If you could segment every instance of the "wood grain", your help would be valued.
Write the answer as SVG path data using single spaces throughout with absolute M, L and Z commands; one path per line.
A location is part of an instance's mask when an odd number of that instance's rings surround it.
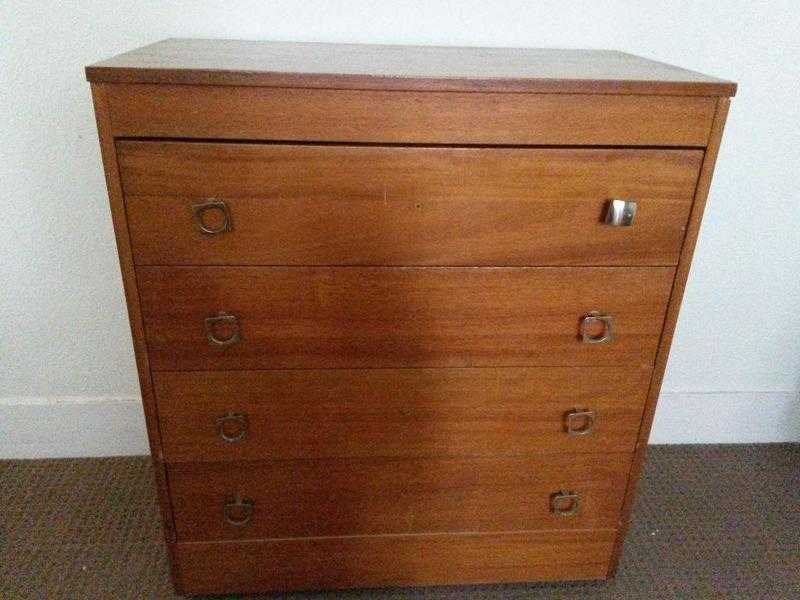
M 137 273 L 151 363 L 154 370 L 302 368 L 636 365 L 651 365 L 659 337 L 674 269 L 666 267 L 630 268 L 374 268 L 209 267 L 139 267 Z M 586 314 L 599 309 L 614 316 L 616 336 L 609 344 L 584 344 L 579 337 L 579 323 Z M 223 311 L 237 316 L 242 341 L 222 349 L 207 342 L 204 320 Z
M 415 143 L 446 144 L 698 146 L 706 145 L 715 104 L 714 98 L 664 96 L 403 92 L 177 85 L 115 84 L 108 89 L 115 137 L 163 137 L 334 142 Z
M 532 529 L 581 529 L 613 527 L 618 520 L 631 454 L 561 454 L 546 457 L 392 458 L 362 458 L 173 464 L 167 467 L 178 541 L 198 541 L 375 534 L 514 531 Z M 223 517 L 223 504 L 237 496 L 255 503 L 251 520 L 246 526 L 229 525 Z M 551 513 L 551 494 L 564 490 L 579 494 L 579 512 L 571 517 Z
M 439 48 L 169 40 L 86 69 L 92 90 L 166 538 L 179 592 L 204 593 L 606 577 L 616 569 L 727 111 L 735 84 L 617 52 Z M 189 205 L 213 194 L 233 210 L 233 233 L 200 238 L 192 226 Z M 611 344 L 589 345 L 579 342 L 579 319 L 593 309 L 613 314 L 617 335 Z M 203 320 L 222 311 L 238 315 L 242 340 L 227 348 L 209 346 Z M 604 202 L 615 195 L 639 200 L 637 223 L 630 229 L 606 229 L 600 222 Z M 249 437 L 240 445 L 217 442 L 214 419 L 236 411 L 248 413 Z M 256 499 L 252 525 L 238 529 L 221 519 L 221 504 L 229 493 Z M 597 430 L 584 438 L 565 436 L 562 413 L 583 404 L 598 411 Z M 563 489 L 580 492 L 580 513 L 570 519 L 549 514 L 550 493 Z
M 456 584 L 565 579 L 602 579 L 605 575 L 615 530 L 602 529 L 590 531 L 536 531 L 532 532 L 330 537 L 326 538 L 267 540 L 244 542 L 188 543 L 176 544 L 177 586 L 181 593 L 205 594 L 286 590 L 303 590 L 337 588 Z
M 264 42 L 229 40 L 168 39 L 87 67 L 87 77 L 93 81 L 137 83 L 161 83 L 374 89 L 446 91 L 487 91 L 714 95 L 733 95 L 737 89 L 734 83 L 617 51 L 514 48 L 500 48 Z
M 123 195 L 112 134 L 108 101 L 108 87 L 103 84 L 92 84 L 92 92 L 100 149 L 107 188 L 110 208 L 131 332 L 150 452 L 153 460 L 153 469 L 164 536 L 169 546 L 172 574 L 175 579 L 173 548 L 171 543 L 175 538 L 174 523 L 166 480 L 166 473 L 162 449 L 162 441 L 151 377 L 149 358 L 147 351 L 130 239 L 125 212 Z
M 119 142 L 117 146 L 136 263 L 140 264 L 383 265 L 663 265 L 676 264 L 702 157 L 702 151 L 664 150 L 408 148 L 154 142 Z M 208 197 L 224 200 L 230 210 L 234 230 L 215 236 L 203 235 L 195 225 L 190 207 Z M 633 227 L 612 227 L 602 222 L 609 198 L 636 199 L 638 210 Z
M 156 372 L 154 379 L 160 421 L 164 436 L 164 451 L 167 462 L 390 456 L 395 457 L 502 455 L 574 452 L 632 452 L 650 376 L 650 368 L 589 367 L 583 368 L 426 369 L 364 370 L 192 372 Z M 238 443 L 225 442 L 217 431 L 217 419 L 229 413 L 247 416 L 246 437 Z M 567 435 L 564 414 L 577 408 L 596 411 L 593 429 L 585 435 Z M 239 427 L 232 423 L 228 435 L 239 433 Z
M 715 165 L 729 108 L 730 101 L 725 98 L 719 100 L 712 131 L 712 139 L 706 153 L 696 191 L 693 208 L 672 290 L 655 364 L 647 401 L 637 441 L 637 448 L 628 481 L 624 505 L 620 514 L 619 531 L 608 575 L 613 576 L 617 568 L 635 499 L 635 490 L 646 458 L 647 444 L 655 413 L 665 370 L 694 251 L 697 240 Z

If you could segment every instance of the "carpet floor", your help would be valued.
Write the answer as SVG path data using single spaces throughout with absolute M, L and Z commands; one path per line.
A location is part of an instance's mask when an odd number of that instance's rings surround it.
M 420 599 L 690 599 L 756 599 L 775 600 L 800 598 L 800 444 L 719 446 L 658 446 L 651 448 L 617 578 L 607 582 L 446 587 L 264 595 L 257 598 Z M 176 599 L 169 580 L 167 560 L 162 541 L 149 459 L 142 457 L 119 458 L 0 461 L 0 600 L 59 599 Z

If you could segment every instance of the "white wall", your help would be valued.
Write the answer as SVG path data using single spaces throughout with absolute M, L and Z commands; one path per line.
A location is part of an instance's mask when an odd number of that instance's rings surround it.
M 135 372 L 88 88 L 82 72 L 85 64 L 167 37 L 191 37 L 459 45 L 616 48 L 738 81 L 741 90 L 734 100 L 673 350 L 652 440 L 660 442 L 800 440 L 798 389 L 800 385 L 800 168 L 799 110 L 800 18 L 794 2 L 696 1 L 581 2 L 513 0 L 399 2 L 331 1 L 165 2 L 127 1 L 40 2 L 5 0 L 0 4 L 0 232 L 0 456 L 108 454 L 146 451 Z

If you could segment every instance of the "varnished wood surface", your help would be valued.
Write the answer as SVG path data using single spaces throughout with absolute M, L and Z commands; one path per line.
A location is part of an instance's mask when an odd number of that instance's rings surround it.
M 673 337 L 697 239 L 710 188 L 715 165 L 728 113 L 730 103 L 729 99 L 720 99 L 715 114 L 711 142 L 706 152 L 697 187 L 694 202 L 672 291 L 657 354 L 646 405 L 637 441 L 637 447 L 629 476 L 625 499 L 620 516 L 620 527 L 610 567 L 611 576 L 616 571 L 634 503 L 636 487 L 646 457 L 648 441 L 657 405 Z
M 575 452 L 632 452 L 650 377 L 650 368 L 585 367 L 569 368 L 405 369 L 196 372 L 156 372 L 154 379 L 161 428 L 164 433 L 164 451 L 167 462 L 390 456 L 397 457 L 503 455 Z M 245 416 L 247 422 L 245 438 L 232 444 L 218 435 L 217 419 L 231 413 Z M 596 412 L 591 431 L 583 435 L 568 435 L 564 416 L 577 408 Z M 226 430 L 228 436 L 242 431 L 236 423 Z M 586 426 L 586 419 L 575 420 L 575 429 Z
M 605 577 L 615 531 L 610 529 L 587 531 L 535 531 L 510 533 L 361 536 L 206 543 L 181 543 L 175 545 L 178 589 L 183 593 L 221 593 L 363 587 L 458 584 L 567 579 L 601 579 Z
M 164 522 L 178 587 L 196 593 L 600 577 L 613 574 L 621 548 L 728 105 L 736 85 L 617 53 L 304 45 L 168 41 L 87 69 L 93 85 L 102 149 Z M 188 206 L 212 191 L 230 204 L 235 230 L 227 237 L 201 239 L 186 227 Z M 604 230 L 596 194 L 639 197 L 638 229 Z M 597 430 L 584 438 L 569 438 L 557 452 L 564 407 L 592 400 L 599 408 Z M 608 345 L 587 346 L 578 340 L 579 319 L 593 309 L 614 314 L 617 338 Z M 226 349 L 208 346 L 202 320 L 223 310 L 239 316 L 242 342 Z M 245 531 L 223 523 L 219 495 L 231 489 L 257 499 L 253 522 Z M 249 412 L 252 439 L 220 449 L 212 419 L 235 410 Z M 572 485 L 582 496 L 581 513 L 572 520 L 550 516 L 541 498 Z M 240 539 L 176 543 L 173 507 L 179 511 L 180 540 Z
M 677 150 L 442 148 L 150 142 L 119 142 L 117 146 L 135 257 L 138 264 L 387 265 L 665 265 L 676 264 L 702 157 L 702 151 Z M 198 231 L 190 207 L 210 197 L 226 202 L 234 225 L 231 232 L 210 236 Z M 603 222 L 609 198 L 634 199 L 639 208 L 633 227 L 612 227 Z
M 432 92 L 402 92 L 177 85 L 117 84 L 108 87 L 113 129 L 116 137 L 214 138 L 232 140 L 283 140 L 290 141 L 454 144 L 700 146 L 707 144 L 716 99 L 703 97 L 557 94 L 520 94 Z
M 617 51 L 544 49 L 267 42 L 226 40 L 167 39 L 87 67 L 87 77 L 93 81 L 137 83 L 158 83 L 409 90 L 468 91 L 497 91 L 705 95 L 734 95 L 736 84 L 695 72 Z
M 631 454 L 561 454 L 543 457 L 495 457 L 360 458 L 208 463 L 178 463 L 167 467 L 178 541 L 195 541 L 378 534 L 513 531 L 532 529 L 586 529 L 616 526 L 630 463 Z M 230 525 L 223 517 L 223 504 L 237 495 L 255 504 L 250 522 L 243 526 Z M 579 508 L 576 515 L 562 516 L 551 513 L 551 495 L 563 490 L 579 494 Z
M 175 536 L 173 517 L 166 480 L 166 472 L 162 450 L 162 441 L 143 326 L 133 259 L 122 190 L 114 145 L 108 100 L 107 86 L 102 84 L 92 84 L 92 94 L 104 173 L 108 192 L 109 203 L 130 327 L 150 452 L 153 460 L 153 468 L 162 525 L 170 556 L 170 565 L 173 581 L 176 577 L 173 551 Z
M 630 365 L 651 365 L 659 337 L 674 270 L 668 267 L 624 268 L 430 268 L 324 267 L 138 267 L 137 274 L 151 363 L 154 370 L 301 368 Z M 587 313 L 598 310 L 614 315 L 616 339 L 606 344 L 584 344 L 579 338 L 579 323 Z M 207 342 L 203 321 L 223 311 L 238 317 L 241 342 L 221 349 Z

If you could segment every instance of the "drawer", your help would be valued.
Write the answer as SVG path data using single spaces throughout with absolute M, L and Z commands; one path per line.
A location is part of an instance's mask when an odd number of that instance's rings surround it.
M 137 276 L 150 363 L 153 370 L 206 370 L 296 368 L 551 366 L 653 364 L 674 273 L 674 268 L 423 268 L 139 267 Z M 595 310 L 607 314 L 613 328 L 613 339 L 604 343 L 586 343 L 580 335 L 582 321 Z M 593 338 L 603 339 L 602 323 L 591 317 L 586 333 Z
M 117 146 L 134 257 L 137 264 L 156 265 L 676 265 L 704 152 L 696 150 L 449 148 L 147 142 L 119 142 Z M 635 199 L 638 209 L 632 226 L 616 227 L 603 223 L 610 198 Z M 211 198 L 216 202 L 197 217 L 192 209 Z M 210 234 L 200 231 L 200 219 L 209 230 L 222 229 L 227 218 L 230 230 Z
M 404 369 L 244 371 L 212 372 L 156 372 L 153 377 L 165 458 L 168 462 L 355 457 L 399 457 L 509 455 L 572 452 L 633 452 L 650 377 L 650 367 L 570 367 L 566 368 Z
M 119 84 L 108 87 L 106 92 L 111 119 L 110 131 L 116 138 L 127 137 L 250 140 L 276 140 L 416 144 L 469 144 L 703 147 L 708 143 L 717 98 L 705 96 L 653 95 L 618 93 L 597 94 L 577 93 L 479 93 L 395 91 L 348 89 L 289 89 L 280 87 Z
M 177 580 L 184 593 L 202 594 L 243 593 L 274 590 L 457 584 L 564 579 L 599 579 L 607 576 L 616 529 L 585 531 L 533 531 L 513 533 L 357 536 L 205 543 L 178 543 L 173 546 Z
M 198 541 L 378 534 L 511 531 L 541 529 L 582 529 L 616 527 L 631 459 L 631 454 L 564 454 L 545 457 L 397 458 L 356 458 L 172 464 L 167 470 L 178 541 Z M 565 494 L 562 500 L 553 494 Z

